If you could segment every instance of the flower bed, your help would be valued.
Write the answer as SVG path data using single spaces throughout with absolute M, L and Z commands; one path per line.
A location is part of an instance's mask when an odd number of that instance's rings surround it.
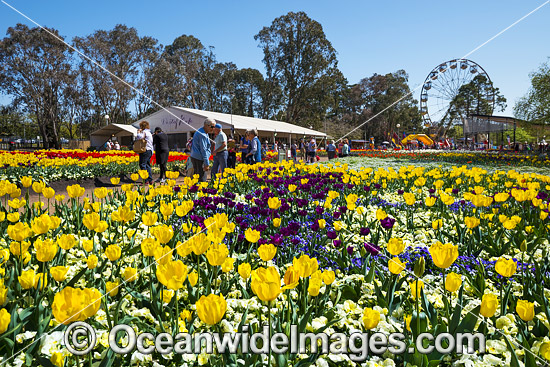
M 379 150 L 352 150 L 352 154 L 362 157 L 377 158 L 389 158 L 418 161 L 437 162 L 437 161 L 460 164 L 488 165 L 489 166 L 524 166 L 526 165 L 538 167 L 550 167 L 550 157 L 547 155 L 526 155 L 514 153 L 482 152 L 460 152 L 438 151 L 409 151 L 397 150 L 393 151 Z
M 390 352 L 368 353 L 369 365 L 513 365 L 540 366 L 549 356 L 549 235 L 550 176 L 509 171 L 488 172 L 480 168 L 426 169 L 419 167 L 350 170 L 346 164 L 308 165 L 287 163 L 240 165 L 211 186 L 188 179 L 176 184 L 177 173 L 170 172 L 167 184 L 147 190 L 127 184 L 111 190 L 102 187 L 88 193 L 78 185 L 67 187 L 68 203 L 44 184 L 25 176 L 14 182 L 1 181 L 0 246 L 0 355 L 12 364 L 37 363 L 76 366 L 84 363 L 114 365 L 265 365 L 269 355 L 200 353 L 145 354 L 134 352 L 120 357 L 108 349 L 108 332 L 115 324 L 127 324 L 142 332 L 238 332 L 246 325 L 251 333 L 261 331 L 261 325 L 270 324 L 269 331 L 289 333 L 290 325 L 298 325 L 298 332 L 352 333 L 402 332 L 411 353 L 396 356 Z M 487 352 L 444 356 L 434 352 L 423 355 L 414 348 L 414 337 L 421 333 L 482 332 L 487 338 Z M 63 331 L 74 321 L 86 321 L 98 331 L 98 342 L 92 352 L 83 357 L 72 356 L 61 342 Z M 356 352 L 319 354 L 308 349 L 308 353 L 272 355 L 272 365 L 282 366 L 312 363 L 324 365 L 354 364 Z M 28 189 L 39 193 L 51 205 L 31 204 L 24 198 Z

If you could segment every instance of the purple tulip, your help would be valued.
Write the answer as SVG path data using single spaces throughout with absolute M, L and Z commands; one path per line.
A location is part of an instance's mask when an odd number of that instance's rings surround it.
M 337 237 L 337 233 L 334 231 L 331 230 L 327 231 L 327 237 L 330 239 L 336 239 Z
M 353 254 L 353 250 L 354 250 L 352 246 L 348 246 L 346 250 L 347 250 L 348 254 L 351 255 Z
M 364 244 L 364 247 L 367 252 L 372 255 L 376 255 L 380 252 L 380 248 L 372 243 L 367 242 L 367 243 Z
M 369 235 L 370 233 L 370 229 L 366 227 L 362 227 L 360 230 L 360 235 L 365 236 Z
M 340 240 L 334 240 L 333 243 L 334 247 L 338 248 L 342 245 L 342 241 Z
M 396 220 L 388 216 L 380 221 L 382 227 L 386 229 L 388 229 L 392 228 L 396 221 Z

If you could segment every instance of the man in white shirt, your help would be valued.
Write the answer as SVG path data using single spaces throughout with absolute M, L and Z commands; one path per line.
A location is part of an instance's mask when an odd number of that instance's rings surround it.
M 214 179 L 216 174 L 219 173 L 223 174 L 224 171 L 227 166 L 228 151 L 227 150 L 227 138 L 226 134 L 222 131 L 222 127 L 219 123 L 215 125 L 214 130 L 215 140 L 214 138 L 215 145 L 213 153 L 212 179 Z

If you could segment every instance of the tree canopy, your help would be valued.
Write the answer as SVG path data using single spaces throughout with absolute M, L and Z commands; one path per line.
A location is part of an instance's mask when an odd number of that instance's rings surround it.
M 515 116 L 521 119 L 535 123 L 544 124 L 550 124 L 550 66 L 548 62 L 541 65 L 538 70 L 530 74 L 531 84 L 530 88 L 527 94 L 520 99 L 516 104 L 514 108 L 514 112 Z

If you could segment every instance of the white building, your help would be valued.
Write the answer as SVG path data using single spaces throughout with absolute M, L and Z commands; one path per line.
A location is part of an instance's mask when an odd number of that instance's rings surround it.
M 272 144 L 276 140 L 282 142 L 288 142 L 303 138 L 313 137 L 317 140 L 327 138 L 324 133 L 299 126 L 279 121 L 260 119 L 252 117 L 221 113 L 173 106 L 154 113 L 139 120 L 132 124 L 134 127 L 138 128 L 141 121 L 148 121 L 152 132 L 158 126 L 168 135 L 170 148 L 176 150 L 182 150 L 185 148 L 187 141 L 195 131 L 202 127 L 205 119 L 210 118 L 214 119 L 217 123 L 221 124 L 224 131 L 229 137 L 233 134 L 236 139 L 240 136 L 243 136 L 245 131 L 249 129 L 256 129 L 262 142 L 267 141 Z

